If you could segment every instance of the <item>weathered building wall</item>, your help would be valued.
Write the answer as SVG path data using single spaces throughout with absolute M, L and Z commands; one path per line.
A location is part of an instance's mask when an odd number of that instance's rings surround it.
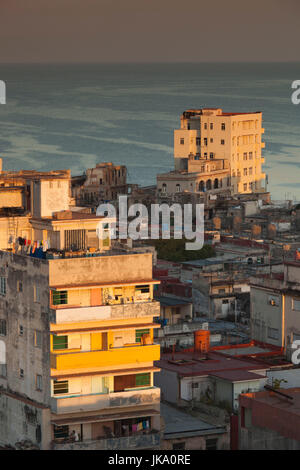
M 223 434 L 208 434 L 204 436 L 185 437 L 169 439 L 163 438 L 162 440 L 160 450 L 173 450 L 175 446 L 179 444 L 184 445 L 184 450 L 207 450 L 207 440 L 213 439 L 217 441 L 216 444 L 217 450 L 228 450 L 230 446 L 229 437 L 228 432 Z
M 178 379 L 177 374 L 166 370 L 161 370 L 160 373 L 154 375 L 154 385 L 161 389 L 161 396 L 162 400 L 165 400 L 171 403 L 177 404 L 179 397 L 179 383 Z
M 294 340 L 300 340 L 300 299 L 299 292 L 296 291 L 294 296 L 292 295 L 285 295 L 285 322 L 284 326 L 285 330 L 284 333 L 286 346 L 290 347 Z
M 49 449 L 51 440 L 50 419 L 50 410 L 27 400 L 0 391 L 0 446 L 8 445 L 15 446 L 17 443 L 25 440 L 42 449 Z
M 258 341 L 264 342 L 278 346 L 282 346 L 282 298 L 281 294 L 266 289 L 256 288 L 251 286 L 250 298 L 251 304 L 251 338 Z
M 12 390 L 16 393 L 40 403 L 48 404 L 50 395 L 50 379 L 49 375 L 50 359 L 50 348 L 48 314 L 49 297 L 48 280 L 48 266 L 46 262 L 26 256 L 12 254 L 0 251 L 0 276 L 6 278 L 6 295 L 0 295 L 0 319 L 6 320 L 6 335 L 0 337 L 6 346 L 7 370 L 7 377 L 0 377 L 0 386 Z M 37 383 L 37 375 L 41 376 L 42 390 L 38 390 Z
M 28 240 L 32 240 L 32 229 L 31 225 L 29 221 L 29 216 L 20 216 L 16 217 L 0 217 L 0 249 L 4 249 L 11 248 L 13 243 L 19 236 Z
M 254 426 L 250 426 L 249 428 L 244 428 L 240 427 L 239 432 L 239 450 L 300 450 L 300 442 L 293 439 L 288 439 L 276 432 L 266 428 L 262 428 Z
M 0 207 L 22 207 L 23 205 L 23 188 L 21 187 L 20 189 L 14 190 L 6 190 L 2 188 L 1 187 L 0 194 Z
M 32 182 L 32 192 L 33 196 L 32 203 L 32 212 L 34 217 L 50 217 L 55 212 L 69 209 L 70 201 L 70 179 L 57 179 L 53 178 L 49 180 L 40 179 Z
M 121 282 L 124 283 L 124 278 L 127 282 L 152 280 L 152 253 L 141 254 L 119 255 L 108 257 L 104 256 L 89 258 L 81 258 L 49 260 L 49 281 L 51 286 L 65 286 L 71 284 L 103 283 L 104 284 Z

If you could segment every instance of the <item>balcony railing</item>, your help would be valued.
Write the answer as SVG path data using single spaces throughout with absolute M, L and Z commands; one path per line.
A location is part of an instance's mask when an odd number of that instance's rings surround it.
M 108 438 L 93 440 L 88 440 L 70 443 L 68 442 L 52 441 L 52 448 L 55 450 L 127 450 L 150 449 L 159 448 L 160 444 L 160 432 L 152 430 L 149 434 L 136 434 L 128 437 Z
M 150 387 L 148 388 L 143 388 L 119 392 L 113 392 L 106 394 L 102 393 L 85 395 L 79 395 L 57 396 L 51 398 L 51 409 L 53 413 L 57 414 L 77 412 L 92 411 L 101 410 L 107 408 L 124 407 L 149 404 L 153 405 L 160 403 L 160 389 L 157 387 Z
M 82 307 L 77 307 L 64 305 L 63 308 L 55 308 L 53 305 L 50 310 L 50 322 L 56 324 L 86 321 L 98 321 L 110 319 L 127 318 L 139 318 L 142 316 L 160 316 L 160 303 L 154 300 L 150 300 L 148 301 L 141 301 L 133 303 L 123 304 Z

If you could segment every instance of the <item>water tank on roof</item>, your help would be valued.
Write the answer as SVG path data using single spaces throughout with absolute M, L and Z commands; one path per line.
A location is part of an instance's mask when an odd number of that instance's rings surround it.
M 210 331 L 208 330 L 199 330 L 194 332 L 194 347 L 195 351 L 199 351 L 200 352 L 205 353 L 209 351 L 210 339 Z

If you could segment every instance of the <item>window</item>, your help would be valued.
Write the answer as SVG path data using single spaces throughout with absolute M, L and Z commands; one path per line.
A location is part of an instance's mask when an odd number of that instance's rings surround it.
M 139 285 L 141 286 L 137 286 L 137 289 L 141 291 L 141 293 L 149 293 L 150 291 L 150 286 L 148 285 Z
M 251 166 L 249 169 L 249 174 L 251 177 L 252 173 L 253 170 Z
M 279 306 L 279 298 L 280 297 L 271 295 L 269 296 L 268 297 L 268 303 L 272 306 Z
M 150 329 L 140 329 L 136 330 L 136 343 L 141 343 L 141 339 L 144 334 L 147 335 L 145 334 L 150 334 Z
M 0 321 L 0 335 L 2 336 L 6 336 L 7 331 L 6 324 L 6 320 L 2 319 Z
M 196 137 L 196 145 L 199 146 L 201 145 L 201 138 L 200 137 Z
M 60 336 L 54 335 L 53 338 L 53 350 L 66 349 L 68 348 L 68 336 Z
M 253 156 L 253 152 L 249 152 L 249 160 L 252 160 Z
M 179 443 L 175 443 L 172 445 L 172 449 L 175 450 L 185 450 L 185 442 L 177 442 Z
M 225 140 L 223 138 L 221 141 L 221 145 L 224 145 L 225 144 Z
M 181 188 L 180 184 L 176 184 L 176 192 L 181 192 Z
M 17 291 L 19 292 L 23 292 L 23 286 L 22 282 L 18 280 L 17 283 Z
M 246 161 L 247 159 L 247 153 L 246 151 L 243 155 L 243 160 Z
M 34 288 L 34 302 L 40 302 L 40 289 L 39 287 L 35 285 Z
M 85 249 L 86 247 L 87 240 L 86 239 L 86 230 L 84 229 L 76 229 L 72 230 L 65 230 L 64 233 L 64 246 L 65 250 L 78 250 Z M 91 197 L 95 200 L 97 199 L 97 196 L 95 192 Z
M 42 332 L 37 330 L 35 330 L 34 335 L 34 346 L 40 348 L 42 347 Z
M 222 123 L 221 126 L 221 130 L 224 131 L 225 131 L 226 125 L 225 127 L 225 123 Z
M 151 382 L 151 380 L 150 373 L 146 373 L 144 374 L 136 374 L 136 385 L 137 387 L 144 386 L 150 386 Z
M 218 439 L 206 439 L 206 450 L 217 450 L 217 445 Z
M 244 428 L 245 426 L 245 407 L 241 407 L 241 427 Z
M 246 182 L 243 186 L 245 192 L 246 190 L 247 192 L 247 184 Z
M 19 372 L 20 374 L 20 378 L 24 378 L 24 370 L 22 369 L 21 368 Z
M 4 277 L 0 277 L 0 294 L 2 295 L 6 295 L 6 278 Z
M 247 176 L 247 168 L 244 168 L 243 171 L 244 176 Z
M 293 310 L 300 311 L 300 299 L 293 299 Z
M 7 365 L 5 364 L 0 364 L 0 376 L 6 378 L 7 376 Z
M 58 426 L 54 425 L 53 431 L 54 437 L 54 439 L 58 439 L 67 438 L 69 435 L 69 426 L 67 425 L 62 426 Z
M 22 336 L 23 336 L 24 332 L 24 328 L 23 325 L 19 325 L 19 335 Z
M 69 390 L 68 385 L 68 381 L 64 381 L 54 380 L 53 385 L 53 395 L 62 394 L 68 393 Z
M 199 383 L 192 383 L 191 386 L 192 389 L 198 389 L 199 387 Z
M 204 128 L 206 131 L 207 127 L 207 123 L 204 123 Z
M 167 186 L 164 182 L 162 185 L 162 192 L 165 193 L 166 193 Z
M 204 145 L 207 146 L 208 144 L 208 139 L 206 138 L 204 138 Z
M 211 152 L 210 155 L 210 159 L 213 159 L 214 157 L 214 153 Z
M 52 291 L 52 304 L 54 305 L 58 305 L 67 304 L 68 302 L 68 292 L 66 291 Z
M 268 327 L 268 338 L 278 340 L 279 338 L 279 330 L 277 329 Z
M 213 130 L 213 123 L 210 123 L 210 129 Z
M 184 145 L 184 138 L 180 138 L 180 144 L 183 145 Z
M 37 374 L 36 377 L 36 388 L 38 391 L 42 391 L 42 376 Z
M 213 143 L 213 138 L 210 138 L 210 143 Z

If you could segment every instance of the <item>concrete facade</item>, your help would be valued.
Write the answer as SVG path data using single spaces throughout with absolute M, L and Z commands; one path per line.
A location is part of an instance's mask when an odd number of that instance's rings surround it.
M 275 391 L 266 391 L 255 393 L 242 394 L 239 399 L 240 404 L 239 419 L 239 449 L 254 450 L 300 450 L 299 419 L 299 388 L 291 388 Z
M 159 303 L 153 300 L 152 254 L 126 254 L 119 256 L 80 257 L 69 259 L 37 259 L 27 255 L 1 251 L 0 256 L 1 293 L 0 298 L 0 339 L 6 350 L 6 364 L 0 364 L 0 446 L 10 445 L 16 447 L 23 441 L 30 441 L 32 445 L 42 449 L 88 448 L 95 449 L 136 448 L 156 448 L 160 441 L 160 390 L 154 386 L 153 375 L 158 369 L 153 366 L 153 361 L 160 358 L 160 347 L 153 342 L 153 329 L 160 326 L 153 323 L 153 317 L 159 315 Z M 81 440 L 72 442 L 71 431 L 77 432 Z
M 261 165 L 263 161 L 260 150 L 265 147 L 261 140 L 261 136 L 264 132 L 262 125 L 262 112 L 248 113 L 224 113 L 221 108 L 188 109 L 181 116 L 181 128 L 174 131 L 174 147 L 175 169 L 180 170 L 184 169 L 187 160 L 190 154 L 198 156 L 200 160 L 219 158 L 229 161 L 232 190 L 233 194 L 240 193 L 254 192 L 260 190 L 264 187 L 263 181 L 265 176 L 262 172 Z
M 284 274 L 281 276 L 267 276 L 252 278 L 251 283 L 251 337 L 255 340 L 283 347 L 287 357 L 290 361 L 293 350 L 292 345 L 294 341 L 300 339 L 300 263 L 296 261 L 294 262 L 286 262 L 284 265 Z

